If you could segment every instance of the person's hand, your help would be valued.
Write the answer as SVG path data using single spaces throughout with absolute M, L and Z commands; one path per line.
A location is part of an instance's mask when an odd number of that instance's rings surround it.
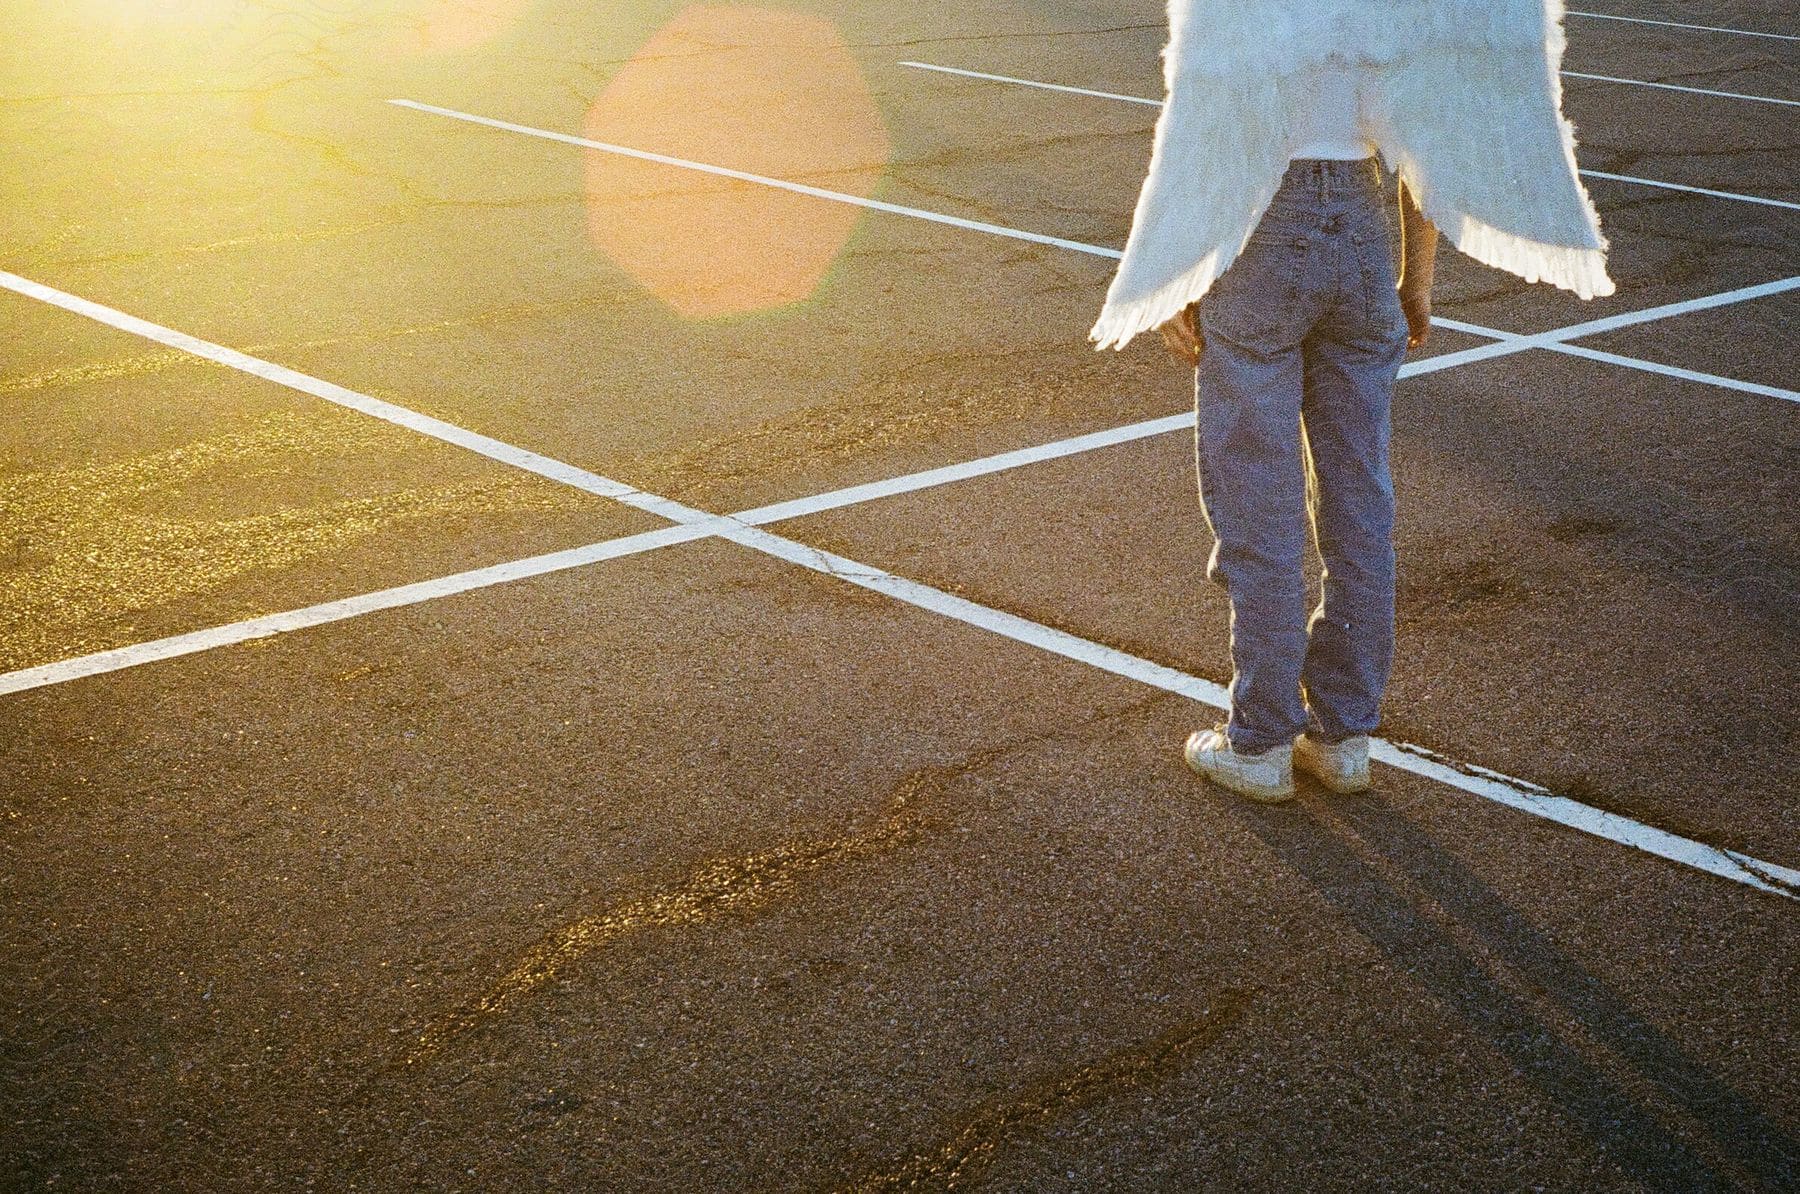
M 1424 215 L 1403 176 L 1397 185 L 1401 220 L 1401 248 L 1398 283 L 1399 298 L 1409 329 L 1408 350 L 1417 349 L 1425 343 L 1429 335 L 1431 319 L 1431 296 L 1439 231 L 1435 224 Z
M 1189 368 L 1196 368 L 1200 357 L 1205 348 L 1205 341 L 1198 325 L 1198 300 L 1181 310 L 1176 316 L 1158 327 L 1165 344 L 1172 356 Z
M 1416 350 L 1427 341 L 1431 324 L 1431 297 L 1429 291 L 1422 288 L 1402 286 L 1400 292 L 1400 301 L 1409 329 L 1408 350 Z

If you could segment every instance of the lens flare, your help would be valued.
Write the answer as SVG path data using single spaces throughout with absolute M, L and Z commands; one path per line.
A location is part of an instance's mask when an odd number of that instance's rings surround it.
M 585 137 L 869 197 L 880 181 L 892 147 L 884 123 L 859 66 L 830 22 L 797 13 L 743 6 L 695 6 L 684 10 L 652 36 L 613 78 L 587 114 Z M 744 182 L 687 172 L 602 151 L 588 151 L 585 182 L 589 232 L 597 247 L 676 312 L 689 319 L 739 314 L 795 303 L 813 294 L 855 227 L 859 210 Z
M 467 51 L 486 44 L 516 25 L 532 4 L 532 0 L 430 0 L 410 22 L 398 39 L 400 49 L 406 53 L 423 55 Z

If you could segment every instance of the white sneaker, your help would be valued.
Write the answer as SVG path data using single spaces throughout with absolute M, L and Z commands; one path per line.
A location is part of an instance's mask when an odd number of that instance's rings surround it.
M 1281 745 L 1257 754 L 1241 754 L 1231 748 L 1222 726 L 1191 733 L 1184 747 L 1184 757 L 1190 768 L 1207 779 L 1233 792 L 1263 803 L 1274 803 L 1291 798 L 1295 792 L 1292 775 L 1293 746 Z
M 1332 792 L 1345 795 L 1366 792 L 1370 786 L 1369 760 L 1370 740 L 1368 735 L 1356 735 L 1337 743 L 1323 743 L 1304 733 L 1295 742 L 1293 750 L 1293 764 L 1316 779 Z

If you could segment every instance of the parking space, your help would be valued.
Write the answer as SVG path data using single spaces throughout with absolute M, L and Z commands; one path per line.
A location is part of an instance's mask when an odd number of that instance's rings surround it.
M 1678 319 L 1605 333 L 1583 341 L 1586 346 L 1677 367 L 1727 376 L 1764 385 L 1792 389 L 1794 380 L 1790 354 L 1781 351 L 1800 312 L 1800 303 L 1791 292 L 1719 309 L 1695 312 Z
M 25 343 L 8 359 L 22 370 L 1 380 L 14 411 L 0 451 L 6 473 L 0 489 L 8 520 L 0 642 L 0 672 L 25 668 L 557 549 L 661 525 L 644 515 L 174 350 L 144 351 L 143 340 L 8 293 L 0 298 Z
M 732 548 L 695 545 L 414 609 L 10 698 L 38 749 L 6 745 L 5 766 L 38 795 L 12 810 L 13 1040 L 30 1128 L 13 1143 L 33 1172 L 84 1185 L 120 1168 L 151 1184 L 254 1185 L 275 1173 L 335 1185 L 372 1173 L 391 1184 L 741 1184 L 771 1173 L 819 1187 L 966 1166 L 1010 1185 L 1250 1177 L 1276 1167 L 1341 1182 L 1367 1163 L 1365 1138 L 1429 1175 L 1483 1166 L 1551 1185 L 1767 1173 L 1780 1162 L 1783 1131 L 1762 1109 L 1791 1099 L 1792 1070 L 1743 1040 L 1779 1040 L 1794 921 L 1784 907 L 1587 837 L 1519 827 L 1516 815 L 1398 776 L 1376 800 L 1266 813 L 1200 796 L 1165 746 L 1189 722 L 1188 703 L 872 597 Z M 106 1106 L 125 1126 L 69 1149 L 67 1106 Z M 1732 973 L 1745 998 L 1712 999 L 1718 972 Z M 1258 1133 L 1266 1115 L 1293 1120 L 1291 1132 Z
M 1785 800 L 1785 690 L 1796 661 L 1778 645 L 1793 549 L 1786 526 L 1768 513 L 1784 504 L 1787 405 L 1760 397 L 1720 396 L 1690 384 L 1636 374 L 1628 387 L 1607 387 L 1608 366 L 1537 353 L 1528 385 L 1510 359 L 1403 381 L 1394 448 L 1402 534 L 1401 654 L 1387 718 L 1392 732 L 1609 808 L 1737 849 L 1782 851 L 1795 829 Z M 801 520 L 781 529 L 803 540 L 1222 683 L 1230 676 L 1224 595 L 1203 581 L 1210 539 L 1196 509 L 1191 431 Z M 1695 435 L 1697 402 L 1720 402 L 1736 430 L 1763 425 L 1766 439 Z M 1727 739 L 1747 764 L 1722 800 L 1712 745 Z
M 801 1187 L 1062 1189 L 1355 1184 L 1376 1173 L 1574 1189 L 1784 1187 L 1795 1175 L 1793 768 L 1794 394 L 1790 326 L 1800 254 L 1792 106 L 1571 78 L 1569 109 L 1600 204 L 1620 293 L 1588 304 L 1443 253 L 1436 329 L 1397 391 L 1402 634 L 1376 795 L 1259 811 L 1198 787 L 1176 752 L 1228 678 L 1224 600 L 1201 576 L 1210 541 L 1194 497 L 1190 383 L 1151 341 L 1099 355 L 1083 341 L 1129 219 L 1153 108 L 917 67 L 919 61 L 1137 96 L 1155 93 L 1160 4 L 1101 2 L 754 7 L 394 0 L 359 11 L 236 14 L 200 0 L 113 19 L 87 1 L 20 17 L 29 54 L 0 119 L 36 155 L 1 189 L 0 395 L 18 415 L 0 435 L 0 751 L 5 832 L 7 1165 L 35 1186 Z M 1792 100 L 1793 42 L 1571 15 L 1569 69 Z M 1778 4 L 1653 18 L 1782 32 Z M 140 56 L 175 36 L 185 48 L 161 69 Z

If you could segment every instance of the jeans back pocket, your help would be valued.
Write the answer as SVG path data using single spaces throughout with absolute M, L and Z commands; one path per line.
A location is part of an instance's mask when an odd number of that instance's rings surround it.
M 1252 234 L 1243 251 L 1203 298 L 1200 305 L 1201 327 L 1209 342 L 1218 339 L 1260 355 L 1272 355 L 1295 346 L 1305 331 L 1301 316 L 1302 290 L 1310 249 L 1309 240 L 1300 233 L 1261 228 Z

